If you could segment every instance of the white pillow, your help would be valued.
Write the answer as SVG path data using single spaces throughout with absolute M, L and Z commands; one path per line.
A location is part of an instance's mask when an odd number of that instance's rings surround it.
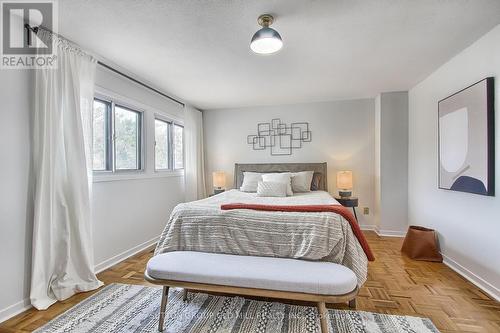
M 258 183 L 257 192 L 257 196 L 264 197 L 286 197 L 287 195 L 287 185 L 286 183 L 274 182 L 267 182 L 259 181 Z
M 256 192 L 257 190 L 257 186 L 259 181 L 262 181 L 262 175 L 261 173 L 251 172 L 243 172 L 244 177 L 243 180 L 242 185 L 240 188 L 241 191 L 246 192 Z
M 305 171 L 301 172 L 293 173 L 291 175 L 291 184 L 293 192 L 310 192 L 311 185 L 313 177 L 314 172 L 312 171 Z
M 266 173 L 262 174 L 262 180 L 265 182 L 276 182 L 283 183 L 287 184 L 287 195 L 289 196 L 293 195 L 293 193 L 291 185 L 291 173 L 285 172 L 287 173 Z

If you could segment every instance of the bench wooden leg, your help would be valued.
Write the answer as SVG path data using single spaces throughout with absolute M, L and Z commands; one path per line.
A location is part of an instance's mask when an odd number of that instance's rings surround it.
M 348 302 L 349 307 L 353 309 L 356 309 L 356 298 L 353 299 Z
M 164 322 L 166 310 L 166 308 L 168 300 L 168 295 L 169 289 L 168 285 L 163 287 L 162 296 L 160 310 L 159 324 L 158 329 L 159 332 L 163 332 L 164 328 Z
M 318 302 L 317 307 L 318 305 L 318 310 L 320 318 L 321 333 L 328 333 L 328 323 L 329 317 L 328 319 L 328 314 L 325 303 L 323 302 Z
M 185 287 L 183 290 L 183 300 L 184 302 L 188 300 L 188 291 Z

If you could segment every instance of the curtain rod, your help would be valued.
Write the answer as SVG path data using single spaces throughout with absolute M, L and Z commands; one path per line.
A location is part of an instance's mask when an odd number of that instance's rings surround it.
M 99 60 L 96 62 L 101 66 L 134 82 L 174 102 L 177 103 L 183 107 L 185 107 L 185 103 L 182 102 L 164 93 L 159 90 L 128 75 L 109 65 Z M 28 30 L 27 32 L 28 40 L 28 44 L 30 44 L 30 35 L 29 30 L 37 34 L 39 29 L 38 27 L 33 28 L 28 23 L 23 26 Z M 57 35 L 59 37 L 69 41 L 70 40 L 61 35 L 42 27 L 43 29 L 48 31 L 53 34 Z M 76 43 L 70 42 L 76 45 Z
M 98 60 L 98 64 L 105 68 L 122 76 L 146 88 L 170 100 L 177 103 L 183 107 L 186 105 L 182 102 L 148 85 L 126 74 L 104 63 Z

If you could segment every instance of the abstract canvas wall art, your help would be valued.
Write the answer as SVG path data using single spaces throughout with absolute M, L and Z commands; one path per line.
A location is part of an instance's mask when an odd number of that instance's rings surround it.
M 438 102 L 439 160 L 439 188 L 444 189 L 493 196 L 494 190 L 494 79 L 489 77 L 474 84 Z

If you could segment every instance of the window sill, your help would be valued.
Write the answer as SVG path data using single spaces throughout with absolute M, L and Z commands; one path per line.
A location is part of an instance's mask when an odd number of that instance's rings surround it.
M 157 178 L 184 177 L 184 170 L 177 170 L 175 171 L 157 171 L 152 174 L 148 173 L 139 172 L 123 173 L 94 174 L 93 179 L 93 183 L 106 182 L 133 180 L 152 179 Z

